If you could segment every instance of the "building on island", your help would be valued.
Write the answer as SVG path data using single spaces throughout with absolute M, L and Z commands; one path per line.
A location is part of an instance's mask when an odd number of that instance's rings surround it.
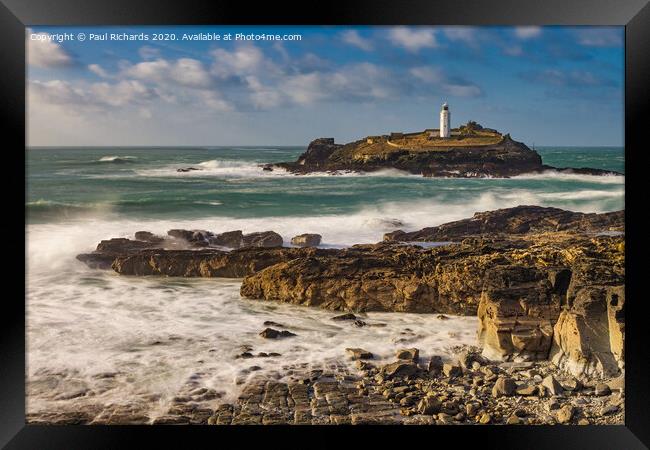
M 447 103 L 445 102 L 442 106 L 440 113 L 440 138 L 450 138 L 450 113 L 449 108 Z

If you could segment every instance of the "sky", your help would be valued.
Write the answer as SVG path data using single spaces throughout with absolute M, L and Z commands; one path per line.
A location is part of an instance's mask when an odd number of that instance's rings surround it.
M 27 29 L 27 146 L 209 146 L 232 145 L 305 145 L 316 137 L 334 137 L 337 142 L 347 142 L 370 135 L 438 128 L 441 103 L 449 102 L 452 128 L 472 120 L 505 133 L 531 146 L 622 146 L 624 142 L 624 27 L 492 27 L 262 26 L 147 26 L 139 27 L 37 27 Z M 258 39 L 271 34 L 277 39 Z

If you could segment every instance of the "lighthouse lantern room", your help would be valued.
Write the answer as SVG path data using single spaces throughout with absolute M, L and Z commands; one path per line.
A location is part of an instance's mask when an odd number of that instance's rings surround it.
M 450 112 L 446 101 L 442 106 L 440 113 L 440 138 L 450 138 Z

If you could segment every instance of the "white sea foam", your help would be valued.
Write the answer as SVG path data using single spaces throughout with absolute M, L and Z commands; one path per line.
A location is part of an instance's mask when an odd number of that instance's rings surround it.
M 124 162 L 137 159 L 137 157 L 133 156 L 104 156 L 99 159 L 99 162 Z
M 591 175 L 571 173 L 564 173 L 550 170 L 541 173 L 521 174 L 510 179 L 521 180 L 525 179 L 536 180 L 573 181 L 576 181 L 589 183 L 610 184 L 624 184 L 625 180 L 624 175 Z

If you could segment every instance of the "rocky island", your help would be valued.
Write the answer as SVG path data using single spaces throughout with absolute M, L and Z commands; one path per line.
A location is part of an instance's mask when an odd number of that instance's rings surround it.
M 503 134 L 493 129 L 485 128 L 475 122 L 471 121 L 460 127 L 452 130 L 449 137 L 441 137 L 432 129 L 411 133 L 393 133 L 376 136 L 368 136 L 362 139 L 344 144 L 337 144 L 333 138 L 319 138 L 312 141 L 305 152 L 294 162 L 286 162 L 264 165 L 263 170 L 283 169 L 295 174 L 304 174 L 314 172 L 339 172 L 343 171 L 370 172 L 388 169 L 394 169 L 427 177 L 510 177 L 523 174 L 551 171 L 592 175 L 621 175 L 613 171 L 591 168 L 558 168 L 543 164 L 541 156 L 523 143 L 513 140 L 509 134 Z
M 224 403 L 215 409 L 200 406 L 203 392 L 193 395 L 193 384 L 185 387 L 167 413 L 152 423 L 201 423 L 224 424 L 320 423 L 525 424 L 622 424 L 624 411 L 625 328 L 624 211 L 587 214 L 534 205 L 476 213 L 473 217 L 412 232 L 396 231 L 386 234 L 382 242 L 339 249 L 318 248 L 320 237 L 301 247 L 283 247 L 283 238 L 272 231 L 246 234 L 236 230 L 218 234 L 203 230 L 170 230 L 167 237 L 139 231 L 133 239 L 120 238 L 102 241 L 93 253 L 78 255 L 78 259 L 95 268 L 109 268 L 122 275 L 146 275 L 243 278 L 240 295 L 253 300 L 282 302 L 341 311 L 334 319 L 357 327 L 374 326 L 356 315 L 369 311 L 432 313 L 445 320 L 445 314 L 478 316 L 477 346 L 457 349 L 453 359 L 421 358 L 417 347 L 399 350 L 393 363 L 376 365 L 372 349 L 350 348 L 346 353 L 356 364 L 356 371 L 343 365 L 317 371 L 295 366 L 281 368 L 294 381 L 282 382 L 258 377 L 245 386 L 236 403 Z M 118 410 L 105 413 L 48 418 L 52 422 L 125 423 Z M 263 339 L 287 339 L 296 335 L 280 323 L 264 322 Z M 247 346 L 237 358 L 273 357 L 267 353 L 256 356 Z

